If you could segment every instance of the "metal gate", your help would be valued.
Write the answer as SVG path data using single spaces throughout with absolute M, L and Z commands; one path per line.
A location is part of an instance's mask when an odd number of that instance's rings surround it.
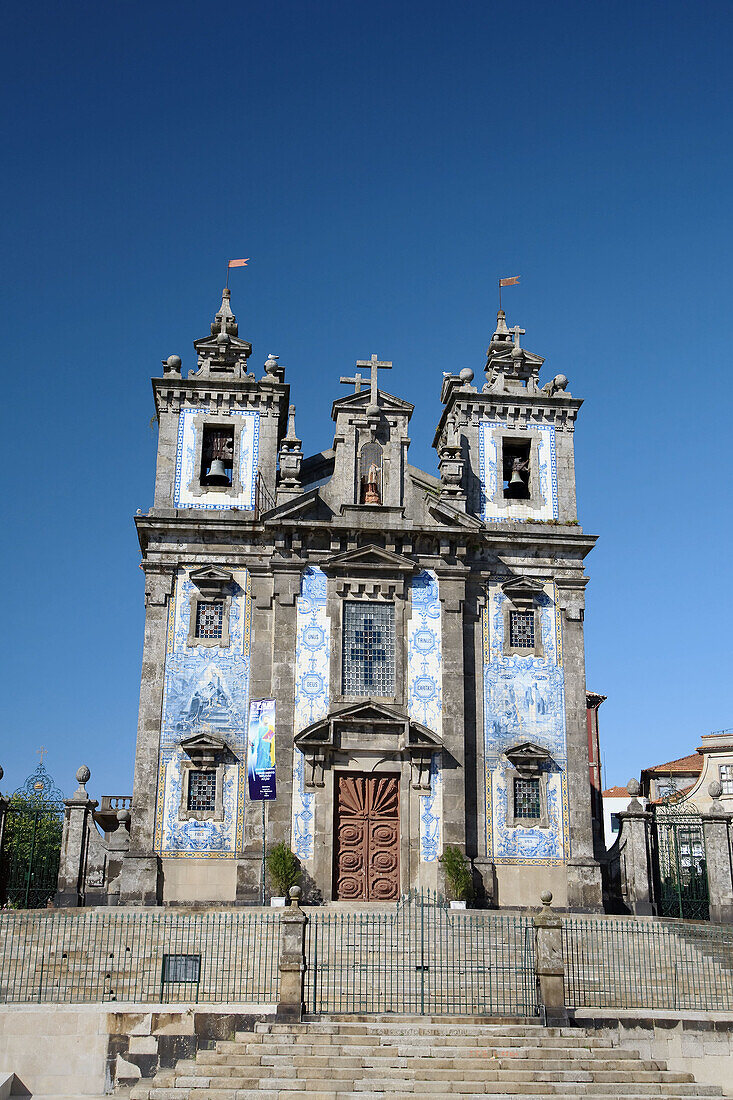
M 63 795 L 55 786 L 42 762 L 22 786 L 7 801 L 0 848 L 0 904 L 19 909 L 43 908 L 56 893 L 60 858 L 64 810 Z
M 315 912 L 309 915 L 306 937 L 306 1002 L 309 1013 L 365 1014 L 376 1013 L 535 1016 L 538 1012 L 535 971 L 534 930 L 530 918 L 499 915 L 483 911 L 450 910 L 440 896 L 431 892 L 412 892 L 390 911 L 338 912 Z
M 697 920 L 709 920 L 709 896 L 704 831 L 700 814 L 691 803 L 665 803 L 655 809 L 655 821 L 657 865 L 657 881 L 659 896 L 659 916 Z

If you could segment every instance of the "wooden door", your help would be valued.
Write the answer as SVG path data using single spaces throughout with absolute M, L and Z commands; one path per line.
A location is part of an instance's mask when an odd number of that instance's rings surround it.
M 400 894 L 399 871 L 399 777 L 394 775 L 336 774 L 337 783 L 335 824 L 335 897 L 344 900 L 366 900 L 385 901 L 398 899 Z

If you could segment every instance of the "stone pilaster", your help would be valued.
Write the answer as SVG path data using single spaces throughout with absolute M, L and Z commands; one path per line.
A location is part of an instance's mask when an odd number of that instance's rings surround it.
M 297 600 L 300 590 L 302 561 L 273 563 L 274 573 L 272 690 L 272 696 L 276 701 L 276 768 L 277 798 L 268 805 L 267 841 L 268 847 L 281 841 L 288 843 L 290 839 L 292 803 L 293 749 L 295 676 L 295 658 L 297 623 Z
M 594 856 L 587 730 L 584 638 L 583 629 L 585 576 L 557 578 L 558 599 L 562 613 L 563 658 L 565 689 L 569 815 L 571 855 L 567 865 L 568 877 L 568 908 L 586 911 L 602 911 L 602 887 L 600 867 Z
M 442 718 L 442 738 L 445 748 L 443 755 L 443 846 L 454 845 L 465 851 L 466 841 L 465 709 L 465 677 L 463 635 L 463 615 L 466 590 L 466 570 L 462 567 L 441 566 L 436 569 L 442 613 L 442 687 L 443 695 Z
M 130 844 L 120 878 L 120 904 L 156 904 L 159 900 L 159 861 L 154 852 L 155 813 L 158 776 L 163 687 L 165 670 L 168 612 L 174 588 L 174 568 L 145 562 L 145 603 L 146 611 L 137 742 L 135 763 Z
M 84 886 L 88 837 L 88 831 L 93 825 L 93 812 L 99 803 L 89 798 L 85 785 L 91 776 L 87 766 L 81 766 L 76 773 L 78 786 L 72 798 L 65 801 L 65 811 L 57 892 L 55 900 L 59 907 L 76 907 L 84 905 Z
M 719 798 L 723 788 L 718 780 L 709 784 L 709 792 L 713 800 L 709 810 L 702 818 L 703 824 L 711 922 L 725 924 L 733 924 L 733 869 L 731 847 L 731 815 L 725 812 Z
M 562 920 L 550 909 L 553 894 L 547 890 L 540 896 L 544 907 L 533 919 L 535 934 L 536 960 L 536 972 L 540 1002 L 544 1009 L 547 1024 L 553 1026 L 561 1026 L 567 1023 L 568 1015 L 565 1001 L 564 982 L 565 967 L 563 957 L 562 930 Z
M 299 904 L 301 890 L 296 886 L 290 889 L 291 906 L 281 917 L 280 953 L 279 962 L 280 981 L 279 994 L 276 1016 L 279 1022 L 300 1022 L 305 1010 L 304 997 L 305 963 L 305 933 L 307 918 Z

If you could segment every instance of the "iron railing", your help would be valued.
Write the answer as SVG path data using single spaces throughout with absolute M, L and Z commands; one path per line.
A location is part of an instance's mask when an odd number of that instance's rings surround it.
M 306 935 L 306 1006 L 311 1013 L 383 1013 L 535 1016 L 537 1011 L 533 929 L 531 919 L 478 912 L 461 912 L 419 902 L 387 912 L 316 912 L 311 914 Z
M 277 1002 L 279 986 L 280 917 L 276 914 L 253 912 L 177 913 L 149 913 L 70 911 L 65 912 L 21 913 L 0 913 L 0 1003 L 40 1002 L 53 1003 L 87 1003 L 103 1001 L 149 1002 Z
M 612 1008 L 733 1010 L 733 927 L 683 921 L 658 920 L 565 918 L 563 924 L 566 1004 L 571 1008 Z

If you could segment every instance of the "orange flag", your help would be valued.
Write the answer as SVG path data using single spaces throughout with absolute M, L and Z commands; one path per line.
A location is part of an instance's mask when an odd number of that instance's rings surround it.
M 519 284 L 521 276 L 516 276 L 504 278 L 499 280 L 499 286 L 502 287 L 508 286 L 515 285 Z
M 235 259 L 229 260 L 228 264 L 228 268 L 232 268 L 246 266 L 248 262 L 248 258 L 244 259 Z

